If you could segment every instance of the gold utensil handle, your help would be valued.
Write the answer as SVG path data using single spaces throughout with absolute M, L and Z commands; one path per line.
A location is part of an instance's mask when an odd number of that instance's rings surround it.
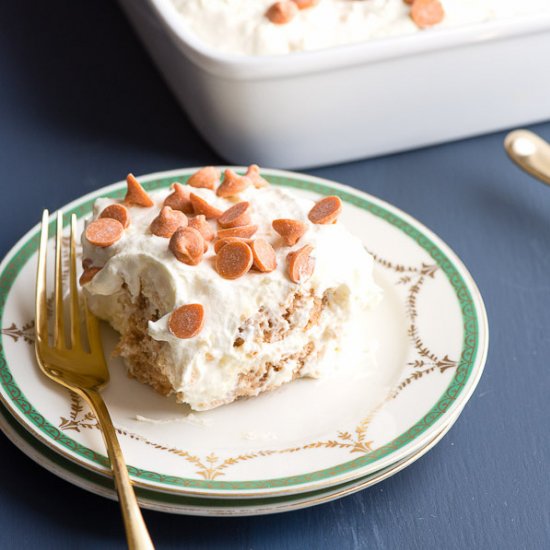
M 155 550 L 142 515 L 129 476 L 121 448 L 110 415 L 103 399 L 97 391 L 90 389 L 83 389 L 78 391 L 90 405 L 98 420 L 108 452 L 114 476 L 116 488 L 122 513 L 129 550 Z
M 510 132 L 506 137 L 504 142 L 504 146 L 511 159 L 523 169 L 534 177 L 547 184 L 550 185 L 550 144 L 531 131 L 521 129 Z

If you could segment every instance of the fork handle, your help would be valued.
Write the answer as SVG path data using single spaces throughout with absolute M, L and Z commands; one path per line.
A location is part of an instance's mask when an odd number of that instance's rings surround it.
M 97 391 L 90 389 L 78 391 L 90 405 L 95 414 L 100 426 L 107 449 L 113 473 L 119 501 L 121 508 L 128 546 L 130 550 L 155 550 L 146 526 L 134 492 L 120 445 L 110 415 L 103 399 Z

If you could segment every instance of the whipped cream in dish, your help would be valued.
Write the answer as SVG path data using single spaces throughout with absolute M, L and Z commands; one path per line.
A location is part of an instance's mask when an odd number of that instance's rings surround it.
M 357 43 L 380 38 L 408 35 L 423 31 L 410 17 L 410 7 L 402 0 L 320 0 L 315 6 L 302 10 L 286 24 L 274 24 L 265 16 L 274 0 L 171 0 L 185 26 L 208 45 L 224 53 L 251 55 L 269 55 L 316 50 Z M 446 16 L 433 28 L 448 28 L 539 13 L 550 13 L 550 2 L 543 0 L 440 0 Z
M 372 277 L 373 261 L 358 238 L 350 234 L 342 223 L 318 224 L 309 222 L 308 214 L 314 203 L 275 186 L 257 188 L 250 186 L 239 194 L 238 200 L 250 202 L 252 222 L 259 227 L 253 239 L 262 238 L 273 245 L 278 266 L 268 274 L 252 271 L 234 280 L 223 278 L 216 270 L 216 252 L 211 244 L 199 265 L 188 265 L 177 260 L 168 247 L 168 239 L 151 234 L 150 227 L 171 190 L 161 190 L 150 193 L 153 207 L 127 206 L 131 222 L 120 239 L 109 247 L 93 246 L 83 236 L 83 257 L 102 269 L 84 286 L 92 312 L 110 323 L 122 336 L 120 353 L 126 359 L 131 374 L 166 394 L 173 394 L 196 410 L 208 409 L 244 396 L 251 396 L 276 387 L 297 377 L 318 377 L 333 369 L 345 335 L 354 324 L 361 323 L 363 313 L 378 303 L 382 294 Z M 169 328 L 170 315 L 178 306 L 190 303 L 200 303 L 204 310 L 204 327 L 192 338 L 178 338 Z M 310 278 L 298 284 L 289 278 L 287 255 L 305 246 L 312 245 L 315 267 Z M 271 224 L 274 218 L 291 218 L 307 224 L 307 231 L 294 246 L 284 246 Z M 224 211 L 236 202 L 217 196 L 211 189 L 191 188 L 192 192 Z M 97 219 L 104 209 L 117 201 L 102 198 L 95 202 L 92 219 Z M 148 368 L 155 370 L 155 380 L 148 380 Z

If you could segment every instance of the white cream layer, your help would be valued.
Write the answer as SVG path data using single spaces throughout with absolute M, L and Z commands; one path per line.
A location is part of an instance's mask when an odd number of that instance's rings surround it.
M 110 247 L 103 249 L 91 246 L 83 236 L 84 257 L 92 258 L 95 266 L 105 266 L 86 287 L 91 296 L 91 305 L 97 315 L 108 320 L 118 329 L 124 326 L 125 313 L 116 299 L 104 298 L 114 296 L 125 282 L 132 296 L 137 296 L 141 289 L 146 295 L 154 297 L 162 316 L 158 321 L 149 323 L 149 333 L 153 339 L 169 343 L 173 359 L 173 368 L 166 374 L 177 391 L 182 391 L 188 403 L 197 410 L 206 408 L 220 400 L 231 400 L 240 373 L 248 370 L 247 358 L 255 364 L 265 361 L 279 362 L 281 356 L 300 352 L 311 338 L 328 342 L 326 354 L 307 375 L 318 376 L 326 369 L 332 368 L 345 327 L 359 321 L 365 310 L 379 301 L 381 293 L 372 278 L 373 261 L 358 238 L 350 234 L 342 224 L 318 225 L 309 223 L 306 216 L 314 202 L 294 196 L 276 186 L 262 189 L 248 188 L 239 198 L 251 202 L 252 222 L 260 227 L 255 237 L 262 237 L 272 243 L 276 251 L 278 266 L 274 272 L 266 274 L 251 272 L 236 280 L 225 280 L 214 269 L 215 254 L 211 245 L 199 266 L 189 266 L 176 260 L 168 248 L 168 240 L 151 234 L 148 228 L 169 192 L 165 189 L 151 194 L 156 206 L 150 208 L 130 207 L 131 224 L 119 241 Z M 332 314 L 312 332 L 294 331 L 282 341 L 259 346 L 244 334 L 245 342 L 240 348 L 232 346 L 240 326 L 263 306 L 280 318 L 280 306 L 298 287 L 287 276 L 286 254 L 307 244 L 313 245 L 316 264 L 313 276 L 301 286 L 305 293 L 312 291 L 319 297 L 329 288 L 340 289 L 330 306 Z M 201 303 L 205 311 L 204 327 L 197 337 L 181 340 L 172 335 L 167 327 L 170 311 L 186 303 Z M 283 217 L 298 219 L 308 223 L 308 231 L 293 248 L 281 246 L 280 238 L 270 225 L 273 219 Z M 211 190 L 195 189 L 196 193 L 221 209 L 229 207 L 232 203 L 218 197 Z M 272 373 L 276 384 L 291 380 L 291 368 Z M 94 218 L 114 200 L 98 198 L 94 207 Z M 305 311 L 304 318 L 294 320 L 305 324 L 310 313 Z
M 271 24 L 265 16 L 266 11 L 274 0 L 172 0 L 187 27 L 208 45 L 222 52 L 238 54 L 259 55 L 283 54 L 300 51 L 315 50 L 367 41 L 372 39 L 411 34 L 421 31 L 409 17 L 410 7 L 402 0 L 321 0 L 317 6 L 303 10 L 290 23 L 282 25 Z M 536 13 L 550 12 L 550 1 L 544 0 L 441 0 L 445 10 L 445 19 L 433 28 L 447 28 Z

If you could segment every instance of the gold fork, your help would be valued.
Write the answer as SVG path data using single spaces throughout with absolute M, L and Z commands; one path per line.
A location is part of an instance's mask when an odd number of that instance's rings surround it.
M 70 330 L 68 335 L 65 328 L 63 300 L 62 261 L 62 248 L 63 214 L 58 210 L 57 217 L 54 287 L 55 286 L 54 326 L 53 343 L 49 343 L 46 285 L 46 271 L 49 212 L 44 210 L 42 220 L 36 287 L 36 333 L 35 352 L 41 371 L 54 381 L 68 388 L 86 400 L 92 409 L 100 425 L 110 460 L 125 527 L 128 545 L 131 550 L 145 550 L 154 548 L 138 505 L 112 421 L 104 401 L 98 391 L 109 382 L 109 372 L 106 364 L 99 332 L 98 319 L 84 306 L 88 345 L 86 350 L 83 344 L 81 330 L 81 321 L 76 274 L 76 215 L 71 215 L 70 258 Z

